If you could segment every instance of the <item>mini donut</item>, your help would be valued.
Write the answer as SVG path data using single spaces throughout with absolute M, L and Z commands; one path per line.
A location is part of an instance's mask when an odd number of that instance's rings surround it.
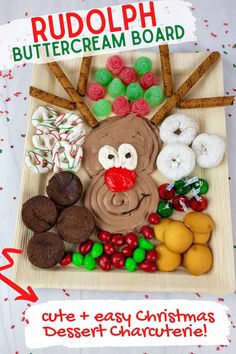
M 160 137 L 163 142 L 167 144 L 174 143 L 182 143 L 190 145 L 198 133 L 199 128 L 197 122 L 192 118 L 186 115 L 182 114 L 175 114 L 166 118 L 163 122 L 160 127 Z
M 157 158 L 157 167 L 160 171 L 162 175 L 168 179 L 173 180 L 178 180 L 188 176 L 191 174 L 195 166 L 195 155 L 192 149 L 185 144 L 181 143 L 176 143 L 174 144 L 169 144 L 164 147 Z
M 203 133 L 199 135 L 194 139 L 192 146 L 193 151 L 195 152 L 197 164 L 199 167 L 206 168 L 211 168 L 216 166 L 220 164 L 223 158 L 225 151 L 225 142 L 223 138 L 217 135 L 211 134 Z

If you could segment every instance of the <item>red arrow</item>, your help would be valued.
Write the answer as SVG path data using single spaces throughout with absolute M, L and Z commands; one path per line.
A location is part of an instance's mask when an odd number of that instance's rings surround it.
M 29 285 L 27 288 L 28 292 L 3 275 L 3 274 L 0 273 L 0 280 L 1 280 L 20 294 L 20 295 L 15 298 L 15 300 L 23 300 L 31 302 L 37 302 L 38 298 L 34 291 L 33 290 Z M 0 271 L 10 268 L 14 265 L 14 261 L 10 255 L 8 254 L 11 253 L 21 254 L 22 250 L 11 248 L 6 248 L 2 250 L 2 254 L 9 263 L 7 265 L 0 267 Z

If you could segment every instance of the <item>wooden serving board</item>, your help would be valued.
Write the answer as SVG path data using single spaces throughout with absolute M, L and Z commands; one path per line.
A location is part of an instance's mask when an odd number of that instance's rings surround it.
M 79 269 L 71 265 L 64 268 L 59 266 L 49 270 L 41 270 L 31 265 L 26 256 L 27 243 L 33 233 L 25 227 L 21 219 L 21 205 L 28 199 L 39 194 L 45 194 L 45 188 L 51 175 L 37 175 L 33 173 L 24 165 L 23 171 L 19 207 L 15 237 L 15 247 L 23 250 L 23 255 L 15 257 L 15 264 L 12 274 L 12 279 L 21 286 L 31 286 L 35 288 L 59 288 L 97 290 L 132 291 L 185 292 L 228 293 L 235 291 L 235 282 L 231 220 L 230 198 L 228 180 L 227 154 L 222 163 L 216 168 L 204 170 L 197 167 L 193 174 L 206 179 L 211 184 L 207 197 L 209 201 L 209 206 L 206 212 L 210 214 L 215 221 L 216 227 L 211 237 L 210 244 L 214 258 L 214 264 L 212 270 L 208 273 L 199 277 L 188 274 L 183 268 L 171 273 L 159 272 L 150 274 L 139 271 L 132 273 L 122 270 L 113 270 L 109 272 L 104 272 L 97 269 L 93 271 L 88 271 L 83 268 Z M 216 133 L 226 139 L 225 114 L 224 108 L 210 108 L 206 109 L 194 109 L 183 112 L 195 118 L 199 124 L 201 132 Z M 219 96 L 224 94 L 222 62 L 220 60 L 201 80 L 190 92 L 188 98 Z M 175 53 L 170 55 L 175 88 L 201 63 L 208 53 Z M 46 65 L 34 65 L 32 85 L 68 99 L 66 94 Z M 28 127 L 25 151 L 32 147 L 31 139 L 36 130 L 31 123 L 31 118 L 34 111 L 39 105 L 45 105 L 45 103 L 34 98 L 30 97 L 28 115 Z M 63 69 L 76 87 L 78 81 L 81 59 L 59 62 Z M 153 70 L 161 77 L 159 57 L 158 52 L 144 52 L 153 61 L 154 66 Z M 104 67 L 107 56 L 98 56 L 93 59 L 90 81 L 95 70 L 100 67 Z M 143 52 L 133 52 L 122 53 L 127 65 L 133 66 L 135 58 L 145 54 Z M 81 169 L 78 174 L 82 180 L 85 189 L 89 179 L 85 171 Z M 156 171 L 152 176 L 158 185 L 166 181 Z M 172 216 L 177 219 L 183 219 L 184 213 L 176 213 Z M 88 99 L 87 104 L 91 104 Z

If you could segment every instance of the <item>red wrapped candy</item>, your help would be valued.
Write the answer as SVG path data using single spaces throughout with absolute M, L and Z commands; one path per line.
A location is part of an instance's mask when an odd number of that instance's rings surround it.
M 131 110 L 130 104 L 127 98 L 123 96 L 116 97 L 112 105 L 112 110 L 115 114 L 120 116 L 124 116 L 129 114 Z
M 139 269 L 140 269 L 145 272 L 155 272 L 156 270 L 156 264 L 155 262 L 145 261 L 143 262 L 138 264 Z
M 187 211 L 187 210 L 189 207 L 189 201 L 187 197 L 182 195 L 178 195 L 173 198 L 172 203 L 174 207 L 177 211 L 184 212 L 182 211 Z
M 149 105 L 145 99 L 141 98 L 140 98 L 133 102 L 133 103 L 131 107 L 131 111 L 138 116 L 143 117 L 147 115 L 150 111 L 150 109 Z
M 149 214 L 148 218 L 148 222 L 153 225 L 157 224 L 159 223 L 161 219 L 159 215 L 156 213 L 153 213 Z
M 117 55 L 113 55 L 107 59 L 106 68 L 115 75 L 119 75 L 125 66 L 125 64 L 121 56 Z
M 207 199 L 204 196 L 200 195 L 201 196 L 193 197 L 191 198 L 189 204 L 190 202 L 190 208 L 195 211 L 199 211 L 200 212 L 206 209 L 208 205 Z
M 140 80 L 140 84 L 143 89 L 146 90 L 154 85 L 156 85 L 158 84 L 158 80 L 156 75 L 151 72 L 148 72 L 142 76 Z
M 98 258 L 97 263 L 102 270 L 105 271 L 109 271 L 111 268 L 111 260 L 109 256 L 105 255 L 102 255 Z
M 123 245 L 125 241 L 123 235 L 121 234 L 116 233 L 118 234 L 113 234 L 112 237 L 111 241 L 114 246 L 119 246 Z
M 60 265 L 64 267 L 65 266 L 69 265 L 71 263 L 72 257 L 71 253 L 66 253 L 60 263 Z
M 114 254 L 115 250 L 115 246 L 114 245 L 110 243 L 106 243 L 105 245 L 104 243 L 104 252 L 105 254 L 110 255 Z
M 79 247 L 79 252 L 84 255 L 90 252 L 91 250 L 93 245 L 93 241 L 92 240 L 88 240 L 86 241 L 81 243 Z
M 146 225 L 141 228 L 141 232 L 144 237 L 145 238 L 149 240 L 153 238 L 154 238 L 154 232 L 152 228 L 150 226 Z
M 91 83 L 88 88 L 87 93 L 88 96 L 91 100 L 96 101 L 105 97 L 105 90 L 103 86 L 99 83 Z
M 102 242 L 106 242 L 106 243 L 111 241 L 111 233 L 107 231 L 101 230 L 99 231 L 98 232 L 98 239 Z
M 125 258 L 123 254 L 119 252 L 117 252 L 113 254 L 111 258 L 112 264 L 115 268 L 119 269 L 123 268 L 123 267 L 125 263 Z
M 122 82 L 126 85 L 128 85 L 132 82 L 136 81 L 137 76 L 135 70 L 133 68 L 129 67 L 125 67 L 121 72 L 120 74 L 120 78 Z
M 125 237 L 126 244 L 132 249 L 137 248 L 138 246 L 138 239 L 137 235 L 136 235 L 133 233 L 128 233 Z
M 156 261 L 158 257 L 157 252 L 154 248 L 153 250 L 148 251 L 146 254 L 145 260 L 149 262 L 156 262 Z
M 173 199 L 173 198 L 175 194 L 174 188 L 169 188 L 170 184 L 166 183 L 167 184 L 163 184 L 159 186 L 158 190 L 160 198 L 164 200 L 169 200 Z
M 124 246 L 121 250 L 122 253 L 126 258 L 131 257 L 132 257 L 133 253 L 133 249 L 127 246 Z

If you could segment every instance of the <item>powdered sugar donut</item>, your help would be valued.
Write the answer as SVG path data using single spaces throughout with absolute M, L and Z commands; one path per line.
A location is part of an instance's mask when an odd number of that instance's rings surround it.
M 166 118 L 163 122 L 160 127 L 160 137 L 163 142 L 167 144 L 172 143 L 182 143 L 190 145 L 198 133 L 199 128 L 197 122 L 192 118 L 186 115 L 182 114 L 175 114 Z
M 193 142 L 192 147 L 192 148 L 196 155 L 196 160 L 199 167 L 206 168 L 210 168 L 219 165 L 223 158 L 225 151 L 225 142 L 223 138 L 217 135 L 211 134 L 203 133 L 199 135 L 198 135 Z
M 37 127 L 39 124 L 43 123 L 50 126 L 53 126 L 56 119 L 57 118 L 57 114 L 55 110 L 50 107 L 44 106 L 39 106 L 35 111 L 33 114 L 32 118 L 32 122 L 33 126 Z
M 175 143 L 173 144 L 169 144 L 164 147 L 157 158 L 157 167 L 160 171 L 162 175 L 168 179 L 173 180 L 178 180 L 188 176 L 191 174 L 195 166 L 195 155 L 192 149 L 185 144 L 181 143 Z
M 60 141 L 55 144 L 55 145 L 52 152 L 52 160 L 54 163 L 54 172 L 59 171 L 67 171 L 76 172 L 80 169 L 82 157 L 83 155 L 83 151 L 80 145 L 78 144 L 70 144 L 69 142 L 65 141 Z
M 46 154 L 48 153 L 44 151 L 41 151 L 29 150 L 25 157 L 25 162 L 28 168 L 35 173 L 39 174 L 42 173 L 48 173 L 53 167 L 53 163 L 51 159 L 50 154 Z

